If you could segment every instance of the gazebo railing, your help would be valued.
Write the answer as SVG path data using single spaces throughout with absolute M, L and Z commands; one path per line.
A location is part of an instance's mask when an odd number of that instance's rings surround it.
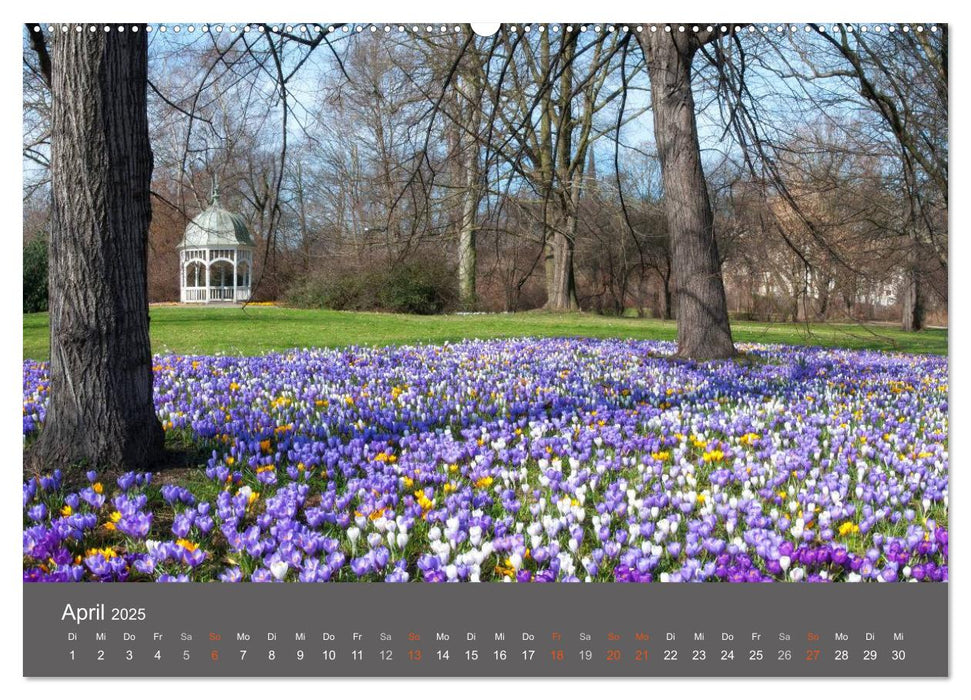
M 186 303 L 197 302 L 203 302 L 207 301 L 206 292 L 206 288 L 186 288 L 182 290 L 183 297 L 182 301 Z
M 223 302 L 244 302 L 249 300 L 251 291 L 249 287 L 236 286 L 238 287 L 227 286 L 225 287 L 212 287 L 186 288 L 182 290 L 182 303 L 190 303 Z
M 234 287 L 210 287 L 209 292 L 210 292 L 209 301 L 226 301 L 231 302 L 235 301 L 235 296 Z

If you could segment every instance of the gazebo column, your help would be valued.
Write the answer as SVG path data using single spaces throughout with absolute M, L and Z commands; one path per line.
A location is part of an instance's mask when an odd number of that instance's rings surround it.
M 210 300 L 210 280 L 211 274 L 210 269 L 209 256 L 208 251 L 206 255 L 207 259 L 205 265 L 204 273 L 205 277 L 205 295 L 204 300 L 207 304 Z

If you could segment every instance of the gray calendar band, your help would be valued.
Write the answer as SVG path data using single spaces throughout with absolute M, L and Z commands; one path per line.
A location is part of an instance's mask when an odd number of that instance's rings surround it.
M 281 584 L 24 584 L 24 676 L 651 676 L 946 676 L 948 672 L 948 584 Z M 119 620 L 111 617 L 137 617 L 143 608 L 145 620 Z

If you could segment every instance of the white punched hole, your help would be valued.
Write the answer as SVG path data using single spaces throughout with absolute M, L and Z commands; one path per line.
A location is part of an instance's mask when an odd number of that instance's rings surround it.
M 938 33 L 942 27 L 932 24 L 919 24 L 855 25 L 848 23 L 834 26 L 803 24 L 791 24 L 734 26 L 726 25 L 636 25 L 559 25 L 555 24 L 507 25 L 505 30 L 512 33 L 559 33 L 588 32 L 601 33 L 657 31 L 685 33 L 704 31 L 725 33 L 729 31 L 754 33 L 758 32 L 796 33 L 801 29 L 807 33 L 868 33 Z M 368 25 L 344 25 L 338 28 L 343 33 L 362 33 L 366 30 L 371 33 L 409 32 L 433 34 L 462 31 L 463 25 Z M 145 32 L 159 32 L 194 33 L 198 30 L 203 33 L 247 33 L 254 29 L 264 33 L 267 29 L 262 25 L 206 25 L 180 24 L 170 25 L 145 25 Z M 304 25 L 272 25 L 270 31 L 305 34 L 316 33 L 331 33 L 339 30 L 335 25 Z M 35 25 L 29 28 L 34 32 L 69 32 L 72 26 L 77 33 L 82 33 L 85 26 L 91 32 L 99 31 L 98 25 Z M 483 37 L 493 36 L 504 27 L 501 23 L 472 23 L 468 25 L 474 34 Z M 140 26 L 101 25 L 104 32 L 139 32 Z

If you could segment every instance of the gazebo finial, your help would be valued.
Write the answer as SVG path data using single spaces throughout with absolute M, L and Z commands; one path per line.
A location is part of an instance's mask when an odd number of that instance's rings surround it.
M 218 174 L 214 173 L 213 177 L 212 186 L 211 204 L 217 206 L 220 204 L 220 198 L 218 182 Z

